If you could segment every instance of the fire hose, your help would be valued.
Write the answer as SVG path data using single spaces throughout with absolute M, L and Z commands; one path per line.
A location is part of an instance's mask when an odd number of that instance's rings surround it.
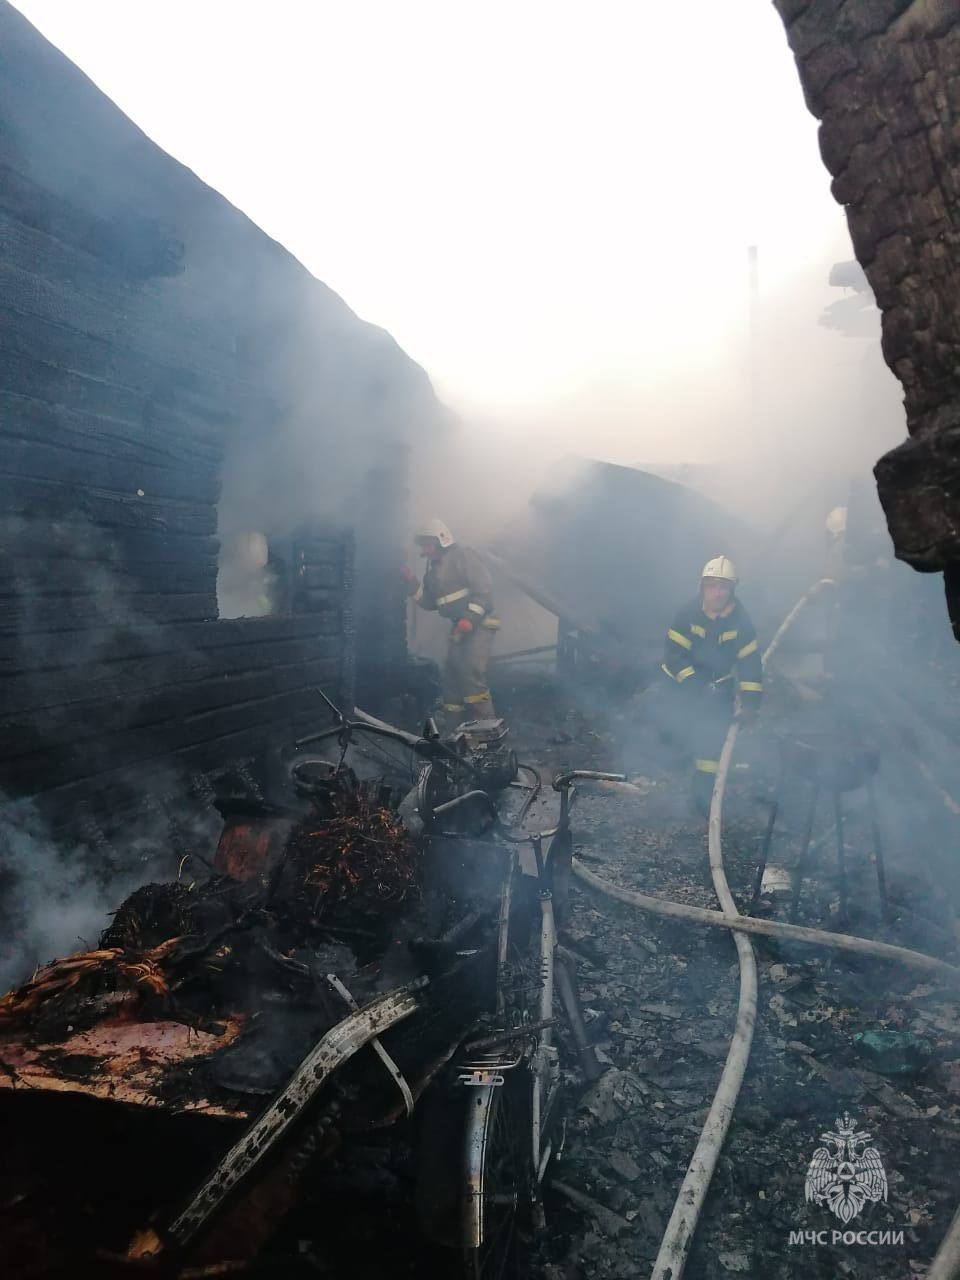
M 746 933 L 756 933 L 897 960 L 960 980 L 960 969 L 921 953 L 861 938 L 740 916 L 726 880 L 722 855 L 722 814 L 726 783 L 740 725 L 735 721 L 730 727 L 721 754 L 712 795 L 708 827 L 708 848 L 711 874 L 721 913 L 622 890 L 574 863 L 574 874 L 583 882 L 608 895 L 654 913 L 733 929 L 740 969 L 740 994 L 734 1034 L 715 1096 L 677 1198 L 652 1273 L 652 1280 L 681 1280 L 709 1185 L 732 1119 L 750 1053 L 757 1009 L 757 974 L 755 956 Z M 930 1280 L 952 1280 L 960 1271 L 960 1215 L 959 1211 L 931 1268 Z M 791 625 L 809 601 L 833 580 L 826 577 L 812 586 L 787 614 L 763 655 L 765 668 Z
M 746 916 L 736 915 L 644 894 L 618 886 L 596 875 L 576 860 L 573 872 L 582 883 L 610 897 L 651 914 L 729 930 L 733 932 L 785 939 L 794 942 L 898 962 L 934 977 L 950 979 L 960 989 L 960 968 L 932 956 L 894 945 L 849 935 Z
M 713 1101 L 673 1209 L 652 1273 L 653 1280 L 680 1280 L 715 1167 L 728 1132 L 751 1050 L 756 1018 L 758 987 L 756 960 L 752 945 L 743 932 L 735 932 L 734 937 L 737 950 L 740 975 L 740 988 L 736 1023 L 730 1047 Z M 729 728 L 722 750 L 712 795 L 708 824 L 708 854 L 714 890 L 724 914 L 737 919 L 739 914 L 725 875 L 722 853 L 722 810 L 728 772 L 740 725 L 735 720 Z M 811 587 L 797 602 L 776 632 L 762 659 L 765 667 L 785 633 L 810 599 L 829 581 L 825 579 Z

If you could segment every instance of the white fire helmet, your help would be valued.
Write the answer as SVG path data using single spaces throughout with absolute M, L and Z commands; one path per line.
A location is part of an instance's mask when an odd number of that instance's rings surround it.
M 839 506 L 832 509 L 826 518 L 825 525 L 827 533 L 835 538 L 841 536 L 846 532 L 847 520 L 847 508 L 843 506 Z
M 438 542 L 441 548 L 446 549 L 454 545 L 454 538 L 448 526 L 435 516 L 421 524 L 416 530 L 414 537 L 415 542 L 434 537 Z
M 711 579 L 726 581 L 736 586 L 738 579 L 738 575 L 734 563 L 727 556 L 720 556 L 712 559 L 704 566 L 700 580 Z

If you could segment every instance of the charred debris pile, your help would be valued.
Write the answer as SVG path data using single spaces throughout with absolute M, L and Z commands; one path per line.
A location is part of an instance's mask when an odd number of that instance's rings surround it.
M 205 866 L 199 855 L 185 860 L 178 881 L 143 885 L 122 902 L 95 949 L 52 962 L 0 1001 L 0 1036 L 42 1047 L 39 1066 L 74 1077 L 97 1077 L 104 1065 L 95 1054 L 77 1053 L 77 1038 L 104 1023 L 177 1023 L 228 1044 L 156 1077 L 155 1096 L 173 1107 L 205 1106 L 212 1099 L 230 1111 L 247 1112 L 251 1096 L 273 1092 L 322 1034 L 344 1017 L 344 1000 L 325 978 L 332 973 L 361 1005 L 427 971 L 433 976 L 464 961 L 436 941 L 468 914 L 484 933 L 467 885 L 461 899 L 451 884 L 433 883 L 422 843 L 415 843 L 396 812 L 400 796 L 379 779 L 359 781 L 349 768 L 343 768 L 313 786 L 308 812 L 301 815 L 252 804 L 226 806 L 226 823 L 213 863 Z M 467 1000 L 448 1020 L 447 1035 L 473 1013 Z
M 389 1182 L 393 1148 L 409 1154 L 413 1107 L 470 1038 L 495 1033 L 501 892 L 514 858 L 494 843 L 457 836 L 452 818 L 443 839 L 412 833 L 398 811 L 410 788 L 380 775 L 362 777 L 344 763 L 319 765 L 298 787 L 301 804 L 283 809 L 245 800 L 222 804 L 225 825 L 211 862 L 197 852 L 182 861 L 178 880 L 139 887 L 119 906 L 95 949 L 54 961 L 0 1000 L 0 1106 L 10 1159 L 0 1179 L 0 1263 L 9 1274 L 50 1277 L 88 1265 L 127 1270 L 150 1265 L 153 1244 L 138 1255 L 138 1232 L 155 1241 L 150 1224 L 170 1229 L 158 1251 L 189 1249 L 198 1266 L 239 1259 L 251 1268 L 321 1174 L 330 1182 L 323 1235 L 339 1238 L 330 1206 L 350 1182 L 350 1162 L 373 1150 L 367 1180 Z M 350 1034 L 353 1046 L 328 1068 L 322 1099 L 308 1093 L 289 1106 L 290 1136 L 250 1156 L 241 1193 L 205 1207 L 195 1230 L 174 1233 L 174 1217 L 212 1169 L 225 1178 L 232 1143 L 245 1143 L 318 1052 Z M 410 1185 L 387 1200 L 389 1213 L 413 1205 Z M 425 1247 L 406 1210 L 405 1225 L 416 1249 Z M 116 1178 L 119 1166 L 132 1173 L 122 1186 Z

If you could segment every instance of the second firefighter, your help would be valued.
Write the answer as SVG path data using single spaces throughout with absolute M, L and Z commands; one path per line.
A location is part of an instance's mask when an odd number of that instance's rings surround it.
M 700 810 L 708 810 L 723 741 L 738 705 L 741 718 L 753 719 L 762 699 L 762 663 L 755 629 L 748 613 L 735 594 L 738 578 L 734 563 L 723 555 L 708 562 L 702 572 L 699 595 L 678 611 L 667 632 L 662 665 L 661 728 L 694 759 L 694 795 Z
M 442 701 L 445 727 L 449 732 L 464 720 L 494 719 L 495 713 L 488 686 L 488 670 L 494 637 L 501 624 L 493 612 L 492 585 L 488 569 L 477 552 L 456 543 L 448 527 L 438 519 L 433 519 L 417 530 L 414 540 L 427 564 L 423 579 L 419 584 L 409 570 L 404 570 L 409 592 L 421 609 L 438 612 L 451 623 L 442 678 Z

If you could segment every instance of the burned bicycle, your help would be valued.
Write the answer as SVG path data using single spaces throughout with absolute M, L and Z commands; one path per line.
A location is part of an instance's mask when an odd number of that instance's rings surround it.
M 569 855 L 569 796 L 575 774 L 557 780 L 562 817 L 554 831 L 527 835 L 501 819 L 498 800 L 514 783 L 527 788 L 521 816 L 540 782 L 515 763 L 499 725 L 480 725 L 443 742 L 432 730 L 418 737 L 360 715 L 349 721 L 337 714 L 334 726 L 295 745 L 285 761 L 293 789 L 289 804 L 223 803 L 224 827 L 212 866 L 191 865 L 176 884 L 145 886 L 123 903 L 97 949 L 56 963 L 0 1003 L 0 1046 L 7 1113 L 45 1096 L 51 1142 L 74 1106 L 125 1108 L 126 1127 L 155 1158 L 110 1224 L 66 1220 L 78 1250 L 95 1250 L 112 1265 L 181 1270 L 255 1256 L 309 1188 L 337 1183 L 349 1152 L 398 1145 L 414 1152 L 416 1203 L 425 1236 L 449 1249 L 448 1259 L 474 1276 L 507 1276 L 519 1238 L 537 1219 L 540 1185 L 559 1134 L 559 1050 L 555 1040 L 554 988 L 581 1043 L 581 1064 L 589 1064 L 571 975 L 556 965 L 555 895 L 562 900 Z M 172 1136 L 172 1120 L 192 1125 L 189 1159 Z M 403 752 L 386 771 L 368 759 L 384 749 Z M 22 1137 L 38 1146 L 38 1131 L 24 1120 Z M 330 761 L 316 752 L 318 743 L 338 747 Z

